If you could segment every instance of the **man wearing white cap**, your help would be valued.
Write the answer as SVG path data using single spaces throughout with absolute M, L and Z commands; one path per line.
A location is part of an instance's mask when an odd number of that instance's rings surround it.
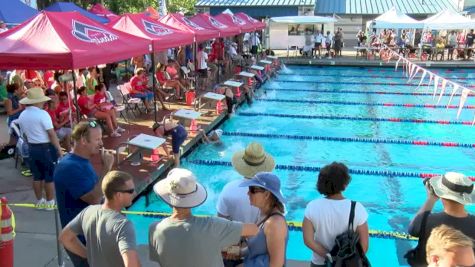
M 447 172 L 446 174 L 428 179 L 424 181 L 427 193 L 427 200 L 413 219 L 409 227 L 409 233 L 414 236 L 419 237 L 419 241 L 422 245 L 416 260 L 422 263 L 426 263 L 425 244 L 429 235 L 434 228 L 443 224 L 459 230 L 470 238 L 475 239 L 475 217 L 467 212 L 464 206 L 473 204 L 475 200 L 475 195 L 473 182 L 469 178 L 462 174 L 453 172 Z M 431 213 L 432 209 L 440 197 L 443 207 L 443 212 Z
M 179 168 L 170 170 L 166 178 L 156 183 L 153 188 L 154 192 L 173 209 L 171 216 L 151 225 L 149 229 L 149 244 L 150 260 L 158 262 L 160 266 L 173 267 L 196 266 L 210 267 L 223 266 L 221 252 L 222 248 L 238 243 L 241 238 L 255 235 L 258 231 L 256 224 L 244 224 L 214 217 L 196 217 L 192 215 L 191 209 L 204 203 L 207 198 L 207 191 L 201 184 L 197 183 L 195 175 L 191 171 Z
M 61 148 L 51 118 L 47 112 L 42 109 L 45 102 L 51 100 L 49 97 L 45 96 L 42 88 L 32 88 L 27 91 L 27 96 L 19 101 L 22 104 L 27 106 L 18 119 L 20 127 L 26 138 L 29 149 L 29 166 L 33 175 L 33 189 L 37 199 L 36 208 L 45 208 L 52 211 L 55 204 L 54 195 L 53 173 L 56 161 L 61 154 Z M 43 197 L 43 190 L 45 194 L 46 200 Z

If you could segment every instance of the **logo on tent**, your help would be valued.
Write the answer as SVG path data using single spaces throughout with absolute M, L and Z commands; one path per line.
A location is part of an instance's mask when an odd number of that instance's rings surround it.
M 158 36 L 163 36 L 168 35 L 173 33 L 173 31 L 160 25 L 142 19 L 143 24 L 146 31 L 151 34 Z
M 114 41 L 119 39 L 119 37 L 109 32 L 104 29 L 93 26 L 74 20 L 72 20 L 72 34 L 78 39 L 85 42 L 92 43 L 100 44 Z
M 234 23 L 240 25 L 245 25 L 246 23 L 241 19 L 236 16 L 233 15 L 231 16 Z
M 197 30 L 205 30 L 204 28 L 198 25 L 187 18 L 185 17 L 182 18 L 183 22 L 184 22 L 189 26 Z
M 217 28 L 224 29 L 225 29 L 229 27 L 221 23 L 214 18 L 210 16 L 208 18 L 211 24 Z

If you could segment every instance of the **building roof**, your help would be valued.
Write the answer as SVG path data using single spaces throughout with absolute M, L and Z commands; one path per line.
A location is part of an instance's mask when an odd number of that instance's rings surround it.
M 315 0 L 200 0 L 194 5 L 197 7 L 210 7 L 227 6 L 231 7 L 232 6 L 315 6 Z
M 381 14 L 393 7 L 406 14 L 434 14 L 443 10 L 448 9 L 456 11 L 456 6 L 453 0 L 316 0 L 315 14 L 357 14 L 361 15 L 368 14 Z

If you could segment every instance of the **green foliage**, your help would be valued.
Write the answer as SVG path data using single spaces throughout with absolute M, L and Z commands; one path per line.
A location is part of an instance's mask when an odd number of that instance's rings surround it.
M 158 0 L 92 0 L 71 0 L 68 2 L 73 2 L 79 6 L 86 8 L 95 3 L 101 3 L 107 8 L 113 12 L 117 14 L 130 13 L 143 12 L 145 8 L 151 6 L 155 8 L 159 7 L 158 6 Z M 194 14 L 195 10 L 194 6 L 197 0 L 166 0 L 167 10 L 172 13 L 178 12 L 182 12 L 188 15 Z M 37 0 L 37 2 L 39 9 L 43 9 L 48 6 L 55 2 L 58 2 L 58 0 Z M 62 0 L 67 1 L 69 0 Z

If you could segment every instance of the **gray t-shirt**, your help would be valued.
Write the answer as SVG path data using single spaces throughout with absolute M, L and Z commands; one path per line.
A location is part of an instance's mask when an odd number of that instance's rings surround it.
M 469 237 L 475 240 L 475 216 L 469 214 L 467 217 L 462 218 L 454 217 L 449 215 L 444 212 L 438 213 L 430 213 L 427 219 L 426 228 L 426 238 L 428 238 L 431 232 L 434 228 L 443 224 L 459 230 Z M 423 213 L 419 213 L 409 227 L 409 233 L 414 236 L 419 237 L 420 235 L 420 229 L 422 221 Z
M 102 209 L 101 205 L 91 205 L 85 209 L 79 214 L 66 226 L 79 235 L 84 235 L 87 243 L 87 256 L 90 267 L 111 267 L 124 266 L 123 260 L 121 254 L 129 250 L 136 250 L 136 244 L 135 231 L 132 223 L 122 214 L 113 210 L 107 209 Z
M 238 243 L 240 239 L 242 230 L 242 224 L 237 222 L 229 221 L 221 218 L 213 217 L 197 217 L 193 216 L 185 220 L 177 221 L 166 218 L 159 222 L 152 224 L 149 229 L 149 245 L 150 259 L 157 262 L 164 267 L 223 267 L 223 262 L 221 252 L 222 248 Z

